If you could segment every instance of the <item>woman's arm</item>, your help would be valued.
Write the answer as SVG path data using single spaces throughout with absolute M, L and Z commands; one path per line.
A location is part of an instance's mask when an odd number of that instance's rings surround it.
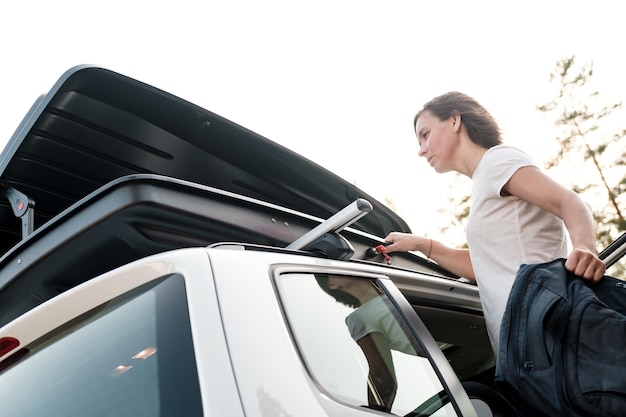
M 503 191 L 540 207 L 552 213 L 562 219 L 569 234 L 572 243 L 573 249 L 569 255 L 565 264 L 566 269 L 575 274 L 589 280 L 598 281 L 602 278 L 605 272 L 605 264 L 597 257 L 598 253 L 596 247 L 595 224 L 589 208 L 576 193 L 562 186 L 543 173 L 537 167 L 529 166 L 519 169 L 503 187 Z
M 374 332 L 366 335 L 358 340 L 357 343 L 361 348 L 368 362 L 369 367 L 368 382 L 368 403 L 369 407 L 379 410 L 390 412 L 397 390 L 397 383 L 391 355 L 391 351 L 383 336 L 379 332 Z
M 475 281 L 475 276 L 468 249 L 464 249 L 452 248 L 432 239 L 416 235 L 398 232 L 391 232 L 384 240 L 392 243 L 386 247 L 387 251 L 393 252 L 419 251 L 449 271 L 459 276 Z

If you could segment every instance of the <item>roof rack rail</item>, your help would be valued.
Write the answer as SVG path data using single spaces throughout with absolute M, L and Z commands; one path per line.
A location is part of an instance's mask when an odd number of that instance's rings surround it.
M 370 212 L 373 208 L 372 204 L 365 199 L 359 198 L 290 244 L 285 248 L 290 249 L 320 252 L 331 258 L 344 260 L 351 258 L 354 253 L 352 246 L 345 238 L 339 235 L 339 232 Z

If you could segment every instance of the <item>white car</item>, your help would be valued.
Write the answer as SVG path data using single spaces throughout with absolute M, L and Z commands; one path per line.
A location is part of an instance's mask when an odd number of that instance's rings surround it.
M 477 287 L 415 253 L 386 254 L 382 236 L 391 231 L 410 231 L 406 223 L 381 203 L 316 164 L 240 126 L 163 91 L 103 68 L 82 66 L 70 69 L 31 109 L 0 157 L 0 180 L 5 198 L 0 205 L 0 405 L 3 417 L 56 416 L 382 416 L 524 416 L 528 406 L 516 398 L 505 398 L 492 387 L 495 363 L 487 337 Z M 354 340 L 354 322 L 373 306 L 389 335 L 373 352 Z M 329 289 L 328 280 L 339 280 L 347 287 L 365 288 L 369 301 L 348 305 Z M 624 251 L 622 242 L 609 250 L 613 257 Z

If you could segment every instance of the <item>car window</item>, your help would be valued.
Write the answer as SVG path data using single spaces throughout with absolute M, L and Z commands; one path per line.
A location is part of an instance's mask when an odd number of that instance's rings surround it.
M 458 415 L 443 394 L 443 387 L 430 361 L 412 335 L 402 317 L 390 301 L 376 279 L 334 274 L 286 273 L 277 277 L 277 286 L 292 334 L 310 374 L 321 388 L 331 397 L 344 404 L 381 410 L 400 415 L 410 415 L 420 406 L 429 412 L 419 415 L 450 416 Z
M 24 358 L 0 374 L 0 402 L 3 416 L 83 417 L 88 416 L 202 416 L 198 379 L 191 338 L 183 278 L 179 275 L 172 275 L 134 290 L 80 317 L 23 349 Z

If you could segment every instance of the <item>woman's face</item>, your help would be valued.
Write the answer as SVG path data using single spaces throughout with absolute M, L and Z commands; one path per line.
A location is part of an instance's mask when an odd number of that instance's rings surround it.
M 363 292 L 373 288 L 372 284 L 369 280 L 357 278 L 349 276 L 338 275 L 328 274 L 328 287 L 333 290 L 339 290 L 345 292 L 354 296 L 358 298 Z
M 416 123 L 416 133 L 420 147 L 419 156 L 426 158 L 427 162 L 439 173 L 447 172 L 453 170 L 452 165 L 453 157 L 458 145 L 458 136 L 455 131 L 453 123 L 456 123 L 453 117 L 446 120 L 442 121 L 428 111 L 424 111 L 419 117 Z
M 354 285 L 355 279 L 350 277 L 339 275 L 334 275 L 330 274 L 332 275 L 328 275 L 328 287 L 331 289 L 336 290 L 349 291 L 350 287 Z

